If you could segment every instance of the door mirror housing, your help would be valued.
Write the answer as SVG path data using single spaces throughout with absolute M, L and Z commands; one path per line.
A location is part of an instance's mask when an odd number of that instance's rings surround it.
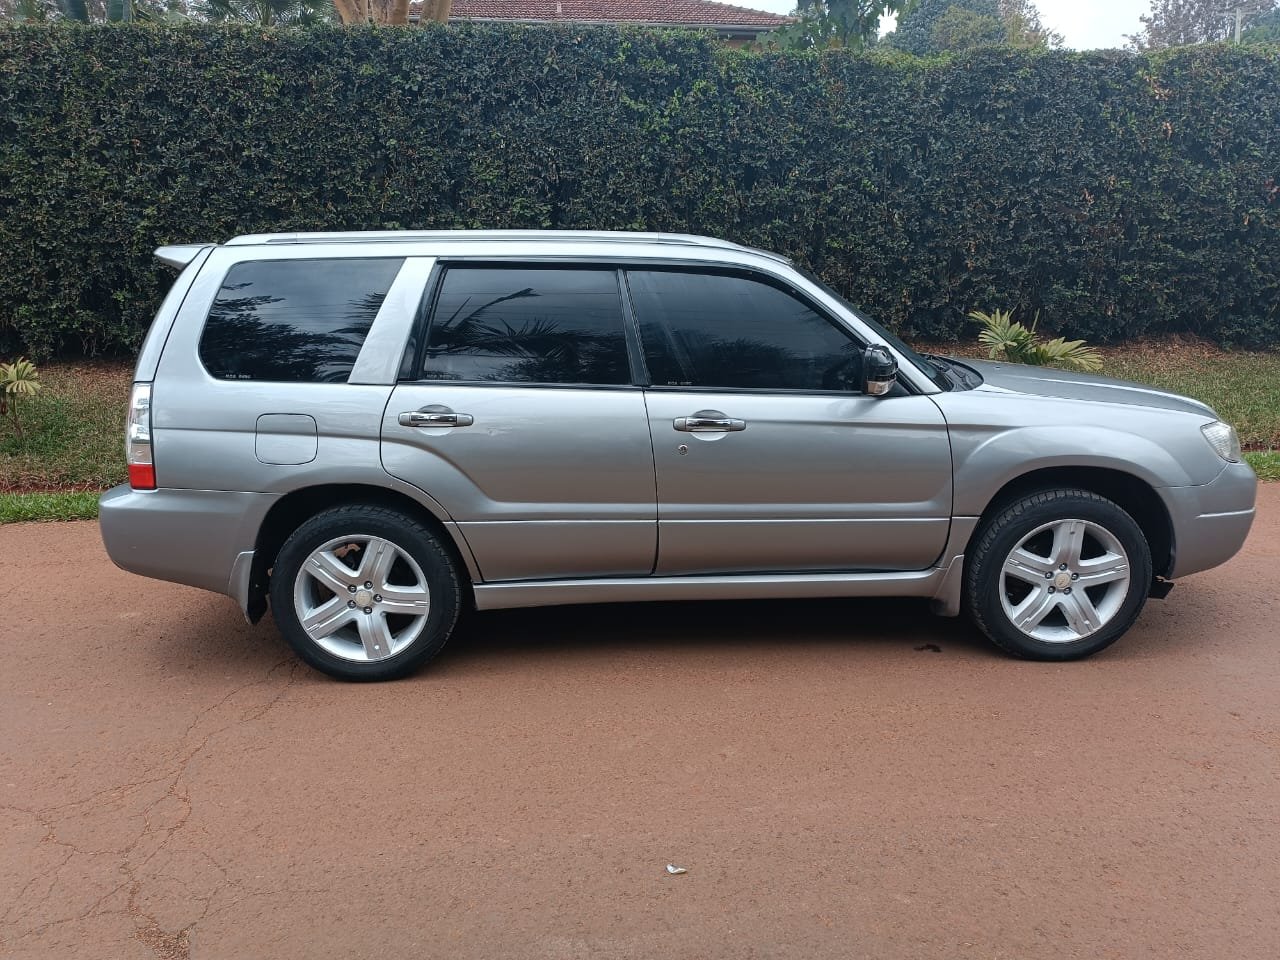
M 886 347 L 879 345 L 871 345 L 865 349 L 863 357 L 863 392 L 869 396 L 883 396 L 891 391 L 897 380 L 898 365 L 896 360 Z

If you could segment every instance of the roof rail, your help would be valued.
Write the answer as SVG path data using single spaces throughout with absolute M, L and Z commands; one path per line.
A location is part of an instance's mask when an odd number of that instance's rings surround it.
M 494 230 L 363 231 L 335 232 L 311 232 L 241 235 L 226 242 L 227 246 L 277 244 L 335 244 L 373 241 L 394 242 L 448 241 L 475 242 L 513 240 L 533 242 L 544 241 L 598 241 L 614 243 L 663 244 L 730 249 L 755 253 L 783 260 L 779 255 L 723 240 L 699 235 L 652 232 L 500 229 Z

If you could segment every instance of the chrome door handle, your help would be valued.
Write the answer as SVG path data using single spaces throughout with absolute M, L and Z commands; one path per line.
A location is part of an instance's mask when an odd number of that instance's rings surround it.
M 455 427 L 468 426 L 474 424 L 474 419 L 472 415 L 434 410 L 405 411 L 398 415 L 398 423 L 403 426 L 414 427 Z
M 732 418 L 719 411 L 713 410 L 701 410 L 691 416 L 675 418 L 673 425 L 674 429 L 681 432 L 706 433 L 740 432 L 746 429 L 746 422 L 740 419 Z

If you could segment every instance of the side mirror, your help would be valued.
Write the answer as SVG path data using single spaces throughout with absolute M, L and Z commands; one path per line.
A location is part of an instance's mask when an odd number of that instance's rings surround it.
M 897 361 L 886 347 L 872 344 L 865 349 L 863 357 L 863 392 L 869 396 L 882 396 L 890 392 L 896 382 L 898 367 Z

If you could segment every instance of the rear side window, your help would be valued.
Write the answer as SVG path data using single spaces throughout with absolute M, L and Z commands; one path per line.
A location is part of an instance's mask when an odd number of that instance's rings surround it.
M 452 267 L 445 274 L 430 322 L 422 376 L 424 380 L 617 385 L 631 382 L 618 273 L 614 270 L 519 267 Z
M 629 271 L 628 282 L 652 384 L 656 387 L 690 387 L 814 391 L 844 391 L 859 381 L 861 348 L 850 335 L 796 296 L 766 282 L 739 275 L 662 271 Z
M 275 260 L 238 263 L 230 269 L 212 305 L 199 345 L 200 359 L 210 374 L 219 379 L 343 383 L 348 377 L 365 338 L 404 259 L 400 258 L 345 259 Z

